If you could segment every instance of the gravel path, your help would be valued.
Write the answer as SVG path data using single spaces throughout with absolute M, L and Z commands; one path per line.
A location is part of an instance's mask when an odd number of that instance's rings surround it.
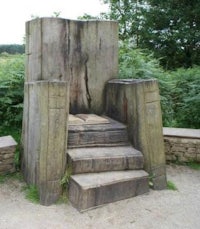
M 184 166 L 167 166 L 167 171 L 168 179 L 177 185 L 178 191 L 162 190 L 164 191 L 155 191 L 151 190 L 149 194 L 110 204 L 84 213 L 80 213 L 69 204 L 54 205 L 49 207 L 46 207 L 31 203 L 25 199 L 24 194 L 21 190 L 23 184 L 16 180 L 12 180 L 6 183 L 0 185 L 0 229 L 14 229 L 18 228 L 33 229 L 102 229 L 106 228 L 113 229 L 144 229 L 196 229 L 200 228 L 200 171 L 193 170 Z

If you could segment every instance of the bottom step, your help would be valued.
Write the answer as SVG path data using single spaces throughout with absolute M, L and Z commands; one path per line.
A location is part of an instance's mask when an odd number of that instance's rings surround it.
M 84 174 L 72 175 L 70 179 L 69 192 L 69 199 L 74 206 L 80 211 L 82 211 L 101 205 L 136 196 L 145 193 L 149 191 L 148 180 L 148 175 L 145 171 L 141 170 L 133 171 L 118 171 L 110 172 L 94 173 Z

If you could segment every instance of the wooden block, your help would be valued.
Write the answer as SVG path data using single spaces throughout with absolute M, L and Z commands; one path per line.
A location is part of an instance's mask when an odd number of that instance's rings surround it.
M 148 174 L 142 170 L 137 171 L 120 171 L 110 172 L 82 174 L 75 175 L 71 176 L 70 183 L 69 194 L 69 198 L 73 205 L 80 211 L 82 211 L 105 204 L 132 197 L 145 193 L 149 191 L 148 180 Z
M 109 120 L 109 123 L 105 124 L 91 125 L 73 125 L 69 126 L 68 141 L 68 148 L 84 147 L 89 146 L 102 146 L 113 145 L 111 146 L 118 145 L 125 145 L 129 144 L 128 142 L 127 129 L 125 125 L 114 120 L 111 119 L 105 118 Z
M 110 171 L 138 169 L 143 169 L 143 157 L 142 153 L 138 151 L 131 146 L 119 146 L 117 147 L 94 147 L 84 148 L 68 149 L 68 164 L 72 170 L 72 174 L 85 173 L 97 172 Z
M 62 81 L 38 81 L 25 84 L 25 96 L 28 97 L 27 105 L 25 113 L 24 128 L 23 147 L 24 145 L 23 160 L 23 172 L 25 179 L 28 184 L 36 185 L 38 187 L 40 195 L 40 203 L 44 205 L 49 205 L 55 202 L 59 197 L 61 192 L 61 186 L 59 182 L 63 176 L 65 171 L 66 154 L 65 154 L 67 146 L 67 126 L 69 107 L 69 83 Z

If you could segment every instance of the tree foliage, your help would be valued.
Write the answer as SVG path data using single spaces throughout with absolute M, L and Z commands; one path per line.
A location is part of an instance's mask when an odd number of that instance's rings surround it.
M 177 69 L 177 70 L 170 73 L 171 77 L 171 82 L 173 82 L 173 87 L 172 87 L 170 92 L 173 102 L 173 108 L 175 116 L 175 121 L 176 121 L 175 125 L 179 127 L 190 128 L 200 128 L 200 67 L 195 67 L 186 70 L 183 68 Z
M 25 47 L 24 45 L 14 44 L 10 44 L 8 45 L 0 45 L 0 53 L 16 54 L 23 54 L 25 51 Z
M 143 25 L 144 18 L 143 15 L 143 10 L 146 4 L 143 4 L 143 1 L 135 0 L 104 0 L 104 3 L 109 4 L 110 12 L 108 15 L 110 19 L 119 21 L 119 37 L 122 41 L 123 40 L 131 39 L 133 41 L 131 42 L 135 44 L 136 48 L 139 44 L 140 31 Z
M 108 3 L 110 8 L 109 19 L 119 20 L 119 36 L 121 40 L 127 39 L 137 47 L 142 48 L 147 48 L 154 52 L 156 58 L 160 58 L 161 64 L 167 69 L 174 69 L 180 67 L 190 67 L 199 64 L 200 58 L 200 0 L 164 0 L 166 1 L 158 0 L 104 0 L 104 3 Z
M 146 19 L 144 24 L 144 28 L 142 32 L 140 43 L 141 46 L 148 48 L 154 51 L 156 57 L 162 57 L 161 64 L 166 68 L 170 69 L 174 69 L 178 67 L 191 67 L 196 64 L 199 64 L 200 58 L 200 0 L 167 0 L 163 1 L 159 0 L 149 0 L 150 7 L 144 14 Z
M 139 49 L 133 47 L 127 43 L 123 43 L 120 45 L 119 54 L 119 77 L 122 78 L 159 78 L 162 74 L 164 72 L 160 66 L 158 60 L 154 58 L 152 53 L 151 53 L 146 50 Z

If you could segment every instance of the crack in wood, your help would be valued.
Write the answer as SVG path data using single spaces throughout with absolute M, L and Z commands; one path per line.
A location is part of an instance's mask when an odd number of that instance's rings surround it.
M 88 55 L 87 57 L 84 64 L 85 66 L 85 78 L 84 76 L 86 91 L 86 96 L 88 104 L 89 110 L 91 108 L 91 104 L 92 100 L 89 89 L 88 80 L 89 80 L 88 77 L 88 69 L 87 64 L 89 57 L 88 59 Z

